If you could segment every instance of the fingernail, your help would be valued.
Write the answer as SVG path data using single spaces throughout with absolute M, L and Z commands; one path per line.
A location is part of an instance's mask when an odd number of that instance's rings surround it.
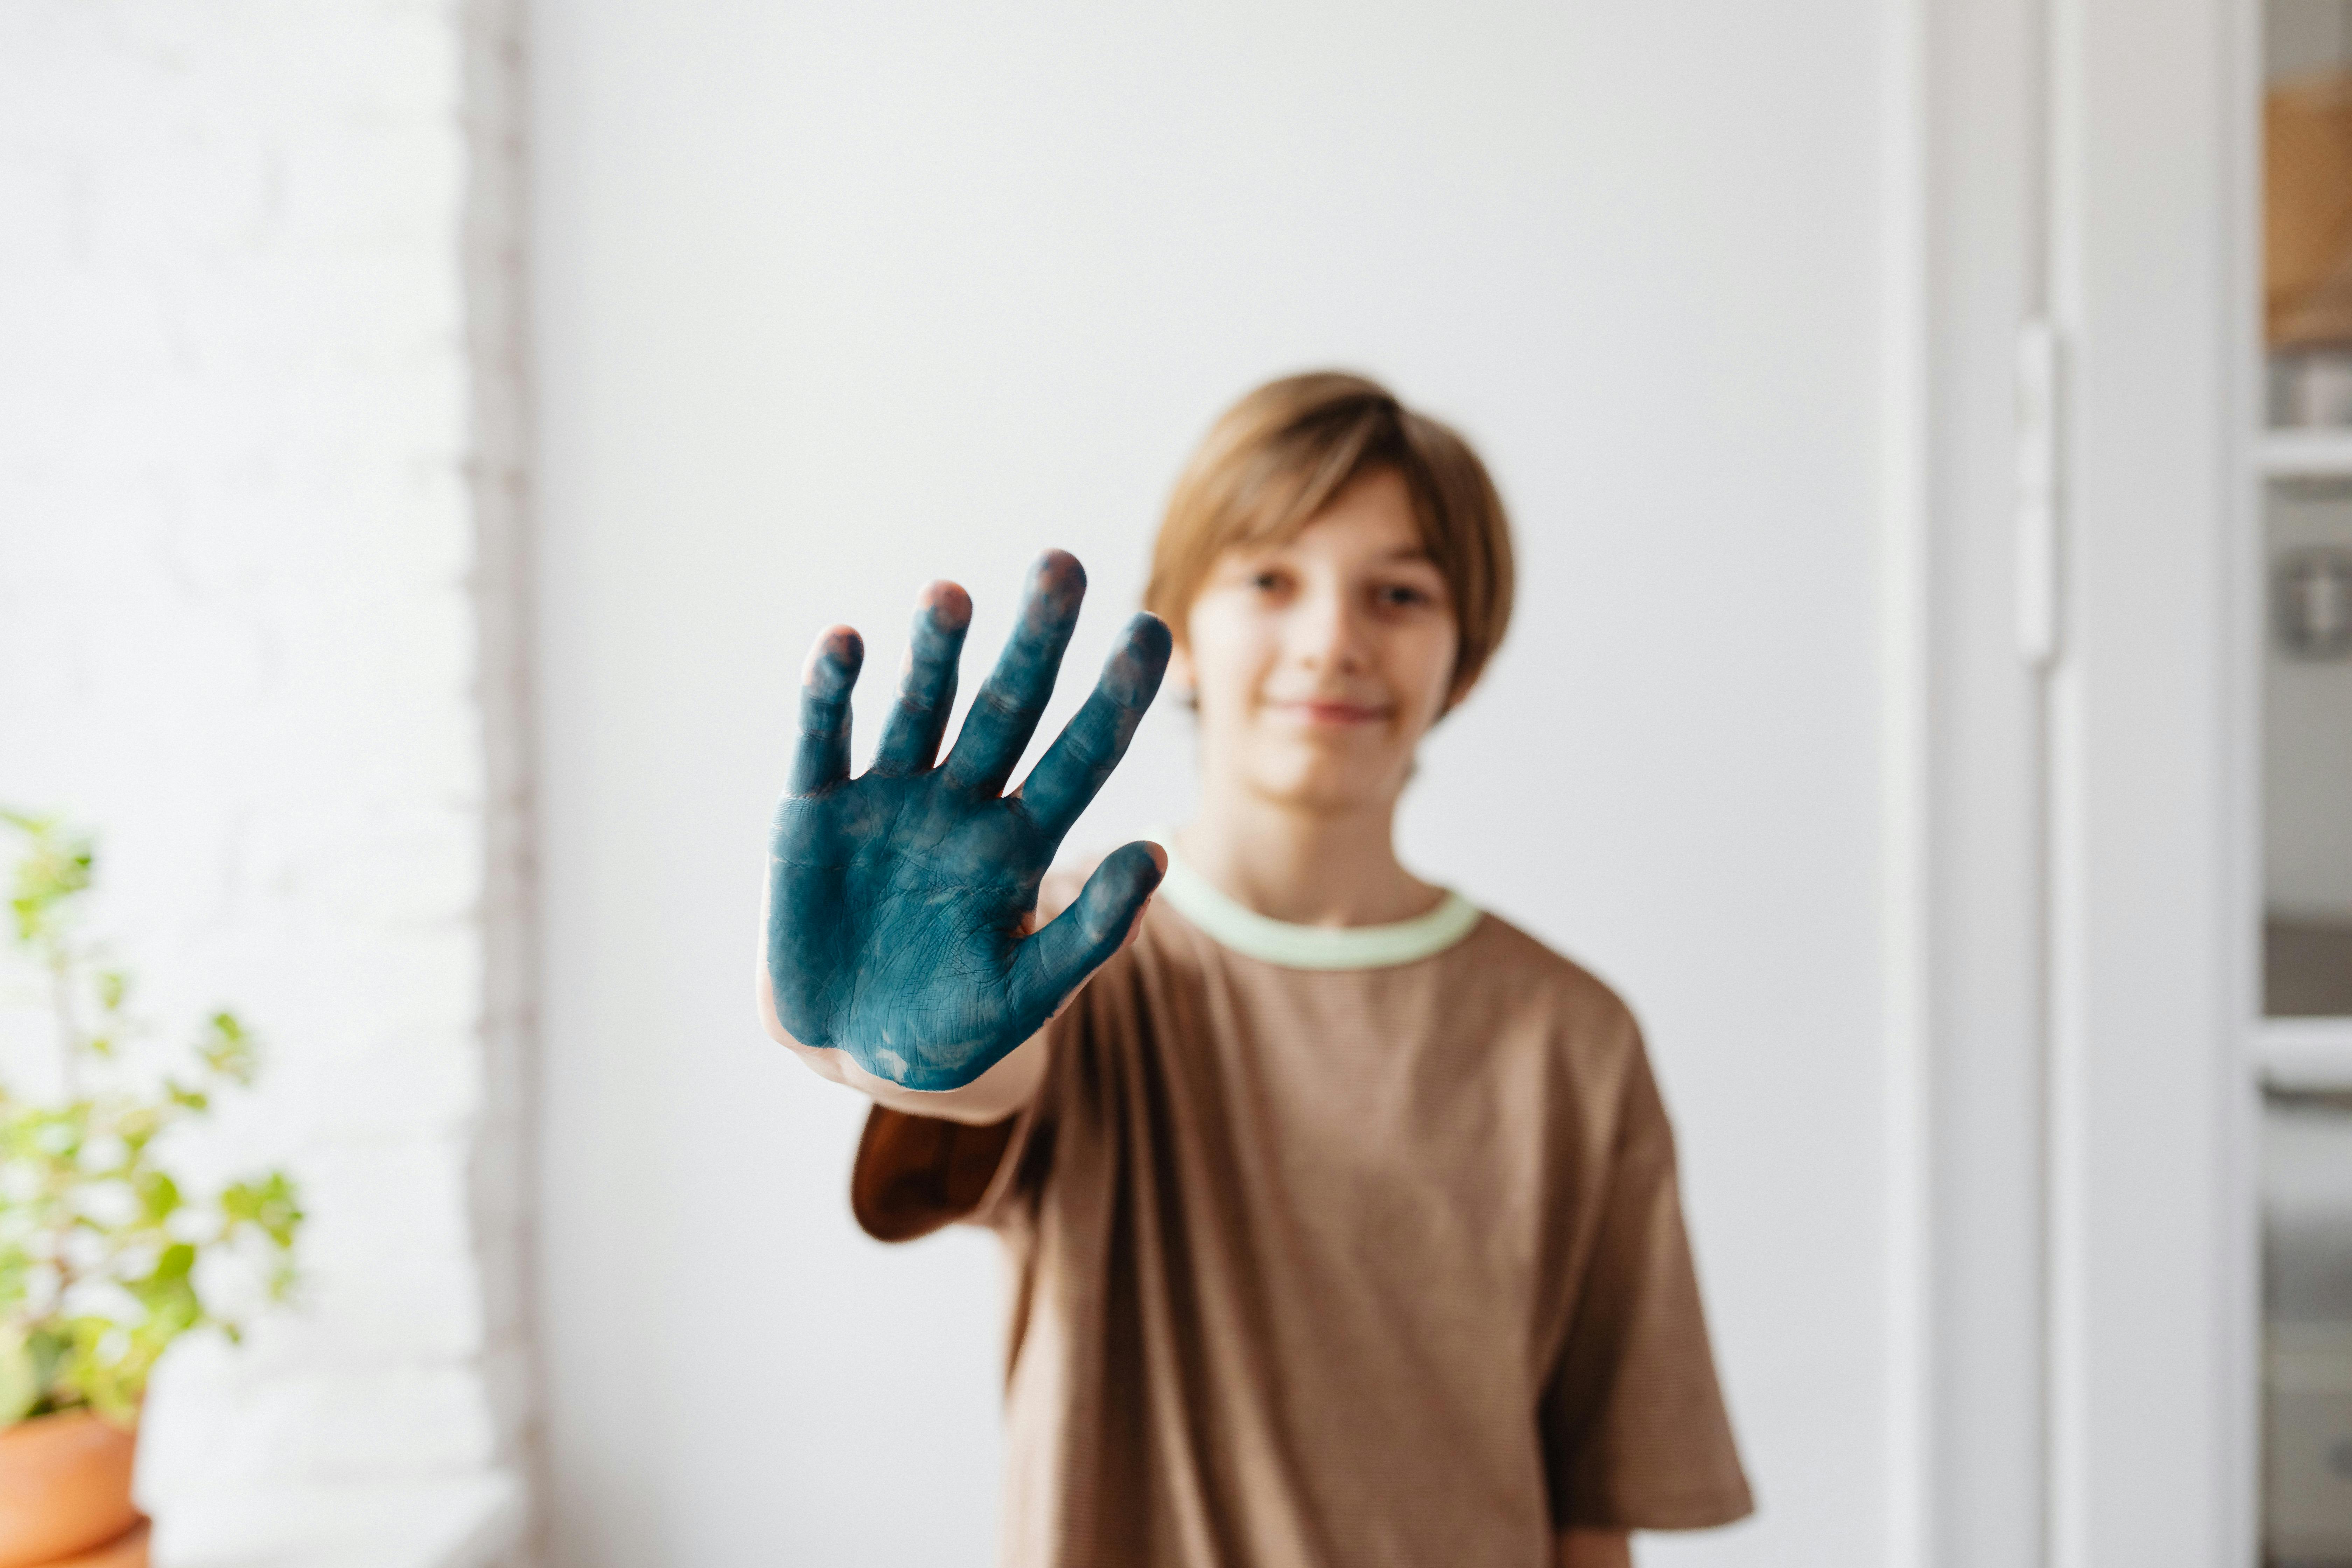
M 963 630 L 970 623 L 971 605 L 968 593 L 959 584 L 951 581 L 939 580 L 928 585 L 922 596 L 922 605 L 935 624 L 945 631 Z
M 822 689 L 822 694 L 831 694 L 831 689 L 853 677 L 862 658 L 862 640 L 855 630 L 845 626 L 829 629 L 812 648 L 802 671 L 801 683 L 805 687 Z

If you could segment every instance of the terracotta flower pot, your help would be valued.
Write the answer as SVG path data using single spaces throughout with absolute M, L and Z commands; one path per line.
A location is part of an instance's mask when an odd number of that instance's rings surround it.
M 131 1496 L 136 1434 L 84 1409 L 41 1416 L 0 1429 L 0 1568 L 46 1568 L 62 1563 L 144 1561 L 143 1524 Z M 111 1555 L 135 1548 L 135 1560 Z M 142 1540 L 125 1540 L 138 1531 Z
M 91 1552 L 57 1560 L 43 1568 L 151 1568 L 150 1551 L 151 1526 L 143 1520 L 123 1536 Z

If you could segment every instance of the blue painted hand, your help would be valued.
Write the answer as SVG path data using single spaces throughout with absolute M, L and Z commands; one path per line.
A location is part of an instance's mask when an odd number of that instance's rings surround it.
M 850 701 L 864 652 L 856 632 L 837 626 L 822 637 L 804 670 L 798 749 L 772 833 L 765 958 L 778 1022 L 802 1046 L 841 1048 L 869 1072 L 911 1089 L 945 1090 L 965 1086 L 1035 1032 L 1122 944 L 1163 871 L 1151 845 L 1130 843 L 1104 860 L 1070 909 L 1030 935 L 1040 881 L 1064 837 L 1118 763 L 1170 661 L 1171 632 L 1155 616 L 1130 620 L 1087 700 L 1014 794 L 1002 793 L 1047 703 L 1085 593 L 1085 572 L 1072 555 L 1048 551 L 1031 570 L 1019 624 L 974 701 L 946 762 L 934 765 L 951 706 L 971 601 L 954 584 L 933 584 L 917 615 L 905 676 L 869 771 L 849 777 Z

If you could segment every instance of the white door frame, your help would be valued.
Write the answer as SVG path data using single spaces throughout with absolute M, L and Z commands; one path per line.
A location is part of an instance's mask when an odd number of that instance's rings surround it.
M 2046 313 L 2046 11 L 2041 0 L 1914 0 L 1926 65 L 1916 79 L 1921 205 L 1921 479 L 1916 641 L 1917 882 L 1906 900 L 1925 952 L 1922 1100 L 1918 1149 L 1925 1246 L 1907 1249 L 1917 1277 L 1919 1362 L 1896 1376 L 1917 1389 L 1915 1503 L 1892 1560 L 1943 1568 L 2016 1568 L 2042 1560 L 2048 1487 L 2045 1435 L 2047 757 L 2044 672 L 2025 658 L 2019 628 L 2017 348 L 2021 325 Z
M 2051 681 L 2052 962 L 2051 1538 L 2053 1567 L 2252 1561 L 2252 1207 L 2242 1160 L 2252 1089 L 2238 1058 L 2245 980 L 2236 641 L 2242 511 L 2239 347 L 2254 297 L 2242 266 L 2242 7 L 2231 0 L 2056 0 L 2052 58 L 2051 314 L 2066 346 L 2064 644 Z
M 1906 1047 L 1890 1074 L 1899 1170 L 1919 1172 L 1924 1199 L 1895 1218 L 1923 1235 L 1895 1282 L 1896 1373 L 1896 1419 L 1916 1433 L 1916 1499 L 1898 1509 L 1895 1560 L 1969 1568 L 2250 1564 L 2255 1554 L 2257 1264 L 2249 1157 L 2256 1103 L 2238 1047 L 2252 994 L 2249 678 L 2237 645 L 2255 595 L 2240 413 L 2253 384 L 2252 0 L 1913 0 L 1921 245 L 1906 263 L 1901 212 L 1890 226 L 1895 265 L 1917 267 L 1918 514 L 1890 507 L 1890 560 L 1916 560 L 1916 593 L 1890 577 L 1889 625 L 1920 616 L 1913 640 L 1890 639 L 1890 820 L 1915 823 L 1911 872 L 1898 840 L 1889 855 L 1892 929 L 1923 932 L 1916 1100 L 1905 1100 Z M 2055 644 L 2039 662 L 2019 613 L 2035 574 L 2018 540 L 2017 332 L 2036 318 L 2054 327 L 2060 374 Z

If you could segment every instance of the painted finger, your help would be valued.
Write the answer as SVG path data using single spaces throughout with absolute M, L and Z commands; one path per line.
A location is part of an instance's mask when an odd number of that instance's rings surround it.
M 1019 795 L 1031 816 L 1056 844 L 1087 806 L 1120 761 L 1136 729 L 1160 687 L 1170 658 L 1172 640 L 1167 625 L 1154 615 L 1137 615 L 1105 665 L 1092 694 L 1022 784 Z
M 1043 1022 L 1123 946 L 1145 905 L 1165 876 L 1166 852 L 1155 844 L 1140 841 L 1126 845 L 1104 859 L 1070 908 L 1019 946 L 1011 978 L 1012 1001 L 1017 1015 Z
M 863 642 L 853 627 L 836 626 L 819 637 L 803 668 L 800 728 L 788 787 L 790 795 L 809 796 L 848 777 L 851 721 L 850 696 L 862 664 Z
M 1058 667 L 1076 624 L 1087 584 L 1083 568 L 1074 556 L 1055 549 L 1044 553 L 1029 573 L 1021 616 L 995 666 L 975 697 L 944 767 L 950 784 L 992 795 L 1001 791 L 1031 738 L 1054 688 Z
M 929 585 L 916 616 L 906 666 L 871 768 L 884 774 L 917 773 L 929 769 L 935 761 L 953 702 L 961 647 L 971 617 L 971 601 L 962 587 L 944 580 Z

